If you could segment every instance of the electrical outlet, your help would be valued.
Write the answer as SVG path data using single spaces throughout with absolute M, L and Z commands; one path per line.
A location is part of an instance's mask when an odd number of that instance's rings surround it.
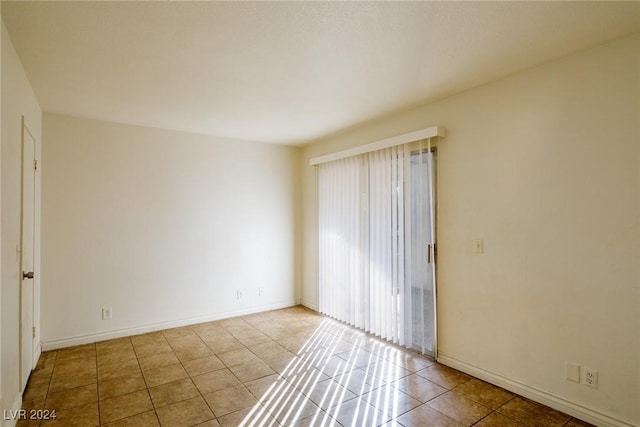
M 484 252 L 484 243 L 483 239 L 475 239 L 474 244 L 474 252 L 477 254 L 483 254 Z
M 242 299 L 243 295 L 242 291 L 238 290 L 237 293 L 237 299 L 240 300 Z
M 587 386 L 598 389 L 598 371 L 589 368 L 585 368 L 584 371 L 583 383 Z
M 112 308 L 110 307 L 103 307 L 102 310 L 102 320 L 111 320 L 112 318 Z

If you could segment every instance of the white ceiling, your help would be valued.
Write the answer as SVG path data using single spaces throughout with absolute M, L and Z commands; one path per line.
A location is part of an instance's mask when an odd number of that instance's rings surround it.
M 607 41 L 640 31 L 640 2 L 365 2 L 2 2 L 2 17 L 44 111 L 234 138 L 284 144 L 302 144 L 406 108 L 433 101 L 504 76 Z

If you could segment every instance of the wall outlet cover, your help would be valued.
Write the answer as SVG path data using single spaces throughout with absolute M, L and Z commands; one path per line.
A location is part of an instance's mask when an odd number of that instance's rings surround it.
M 598 371 L 590 368 L 585 368 L 584 371 L 584 376 L 583 381 L 585 385 L 594 388 L 598 389 Z
M 577 364 L 566 362 L 565 365 L 565 378 L 570 381 L 578 383 L 580 383 L 580 366 Z

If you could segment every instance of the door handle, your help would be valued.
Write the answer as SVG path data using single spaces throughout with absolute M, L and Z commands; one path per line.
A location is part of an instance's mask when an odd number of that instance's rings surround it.
M 436 253 L 436 245 L 435 243 L 433 244 L 428 244 L 427 249 L 427 263 L 430 264 L 435 263 Z
M 33 279 L 34 277 L 34 272 L 23 272 L 23 279 Z

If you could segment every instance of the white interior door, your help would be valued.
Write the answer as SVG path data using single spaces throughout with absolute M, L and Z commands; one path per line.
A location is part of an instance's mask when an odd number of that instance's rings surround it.
M 25 388 L 33 366 L 34 332 L 34 272 L 35 238 L 35 196 L 36 140 L 26 125 L 23 117 L 22 128 L 22 206 L 21 229 L 21 267 L 20 310 L 20 383 L 21 392 Z

